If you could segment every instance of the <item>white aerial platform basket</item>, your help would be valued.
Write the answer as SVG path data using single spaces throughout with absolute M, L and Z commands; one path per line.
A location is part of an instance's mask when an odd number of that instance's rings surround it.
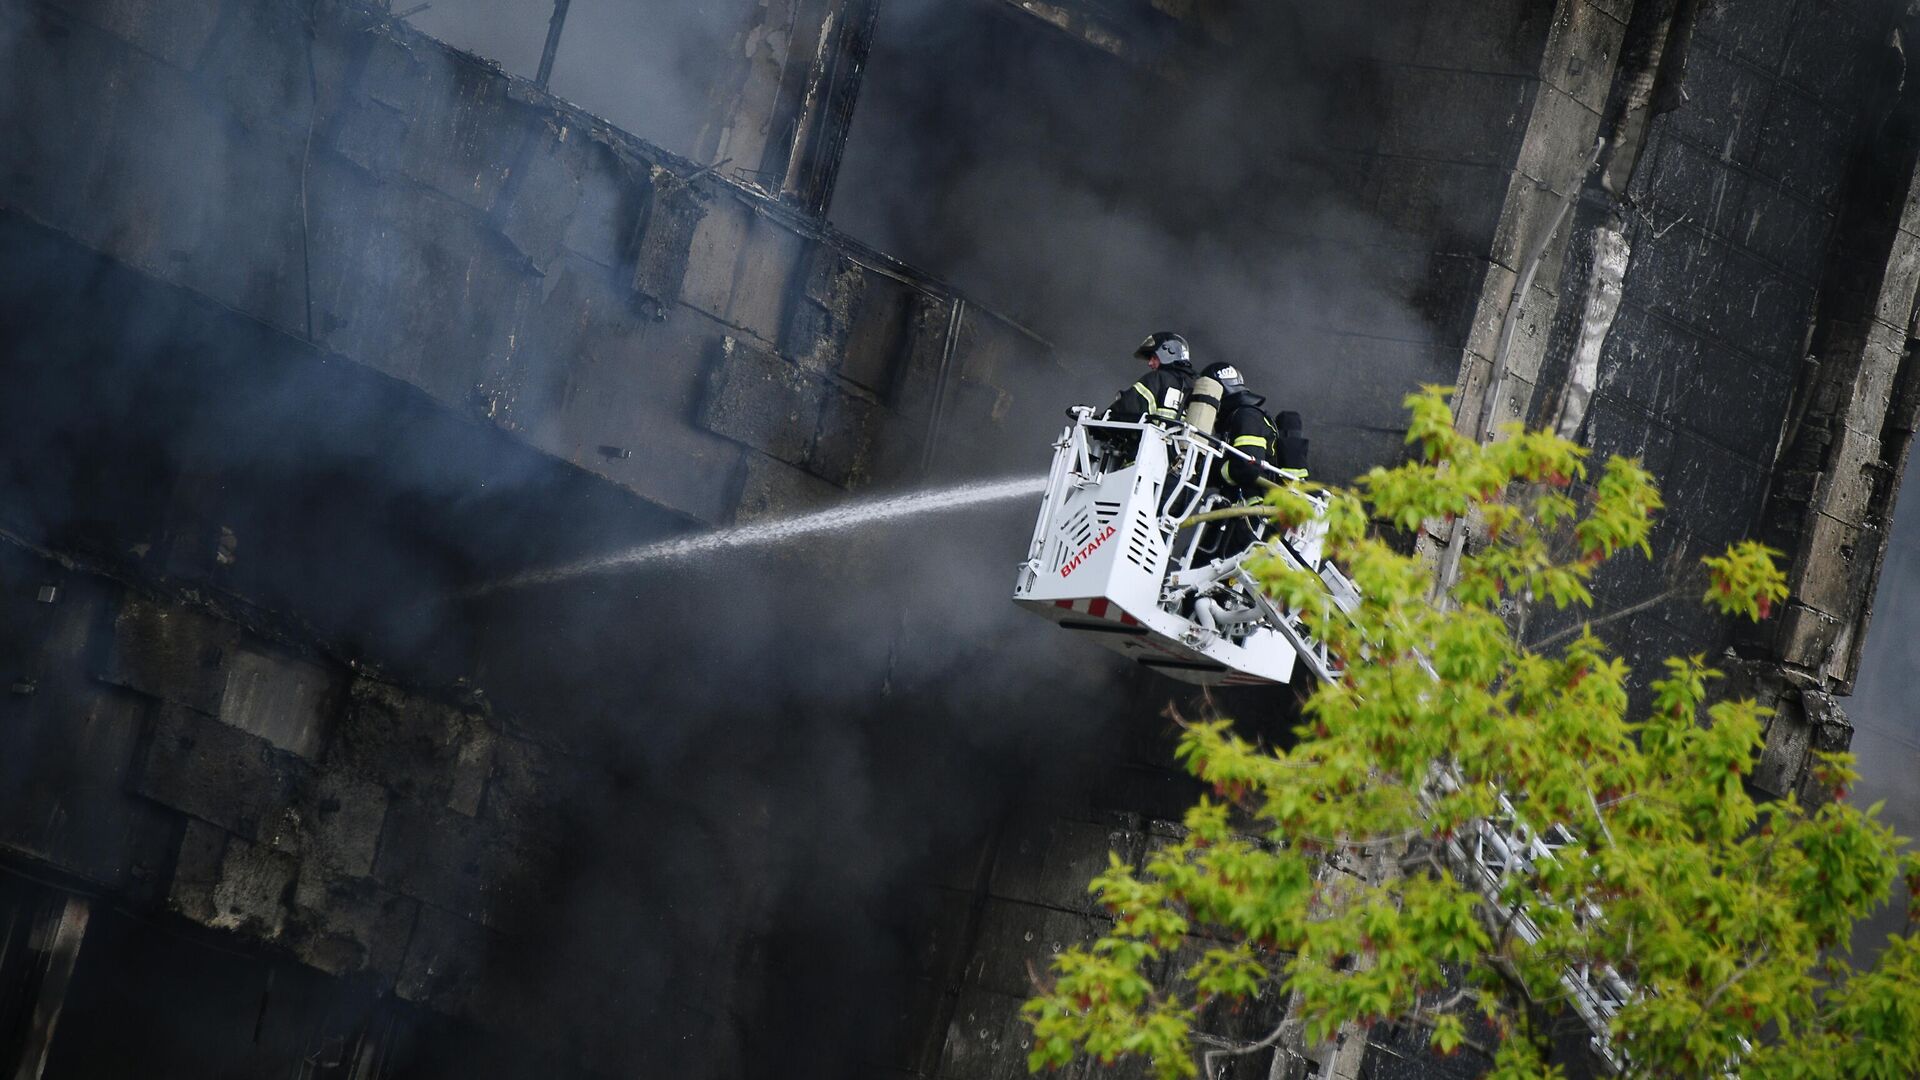
M 1260 592 L 1242 563 L 1256 555 L 1273 555 L 1318 573 L 1339 605 L 1349 609 L 1358 596 L 1343 574 L 1321 561 L 1319 522 L 1208 558 L 1210 534 L 1231 528 L 1226 522 L 1180 528 L 1194 514 L 1227 504 L 1206 486 L 1220 457 L 1237 452 L 1187 425 L 1100 420 L 1082 405 L 1071 411 L 1073 421 L 1056 444 L 1053 465 L 1027 560 L 1020 568 L 1014 598 L 1020 604 L 1133 659 L 1182 681 L 1210 685 L 1257 685 L 1289 682 L 1300 664 L 1321 680 L 1336 677 L 1338 666 L 1293 614 L 1279 608 Z M 1256 538 L 1265 524 L 1258 519 L 1243 519 Z

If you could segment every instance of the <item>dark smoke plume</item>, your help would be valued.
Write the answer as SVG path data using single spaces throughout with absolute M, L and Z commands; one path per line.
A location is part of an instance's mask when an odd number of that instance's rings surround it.
M 1013 806 L 1076 798 L 1140 730 L 1164 733 L 1158 710 L 1175 690 L 1012 610 L 1007 596 L 1031 526 L 1031 508 L 1001 508 L 660 575 L 634 574 L 457 604 L 447 598 L 480 580 L 686 531 L 686 523 L 546 459 L 507 434 L 455 421 L 414 393 L 197 300 L 127 307 L 153 289 L 110 267 L 74 276 L 23 264 L 5 276 L 16 344 L 7 354 L 8 526 L 189 584 L 206 568 L 165 551 L 128 557 L 147 538 L 226 524 L 240 537 L 240 562 L 223 586 L 299 616 L 344 659 L 364 659 L 409 682 L 482 686 L 500 717 L 574 751 L 547 786 L 566 822 L 528 912 L 487 963 L 496 976 L 565 1005 L 583 1032 L 622 1032 L 612 1058 L 653 1075 L 849 1076 L 910 1030 L 895 1008 L 916 992 L 934 883 L 970 890 L 973 860 Z M 949 278 L 1042 331 L 1066 354 L 1113 358 L 1112 374 L 1078 386 L 1045 369 L 1008 388 L 1025 401 L 1100 399 L 1135 376 L 1125 354 L 1147 330 L 1185 329 L 1204 360 L 1231 359 L 1314 423 L 1340 423 L 1327 386 L 1342 376 L 1320 347 L 1337 331 L 1421 343 L 1425 327 L 1395 297 L 1393 239 L 1345 195 L 1343 149 L 1364 143 L 1370 119 L 1337 71 L 1368 43 L 1361 18 L 1332 5 L 1244 4 L 1231 41 L 1164 45 L 1178 80 L 1097 54 L 1020 15 L 955 0 L 889 0 L 833 217 L 848 232 Z M 262 290 L 277 311 L 300 313 L 307 291 L 385 287 L 351 279 L 340 245 L 396 212 L 356 170 L 320 153 L 309 174 L 313 227 L 303 232 L 246 155 L 191 154 L 187 131 L 151 131 L 126 139 L 105 175 L 158 177 L 171 202 L 151 223 L 155 264 L 177 257 L 195 291 Z M 676 149 L 697 138 L 702 59 L 744 21 L 749 5 L 644 4 L 648 60 L 628 68 L 593 28 L 635 26 L 633 11 L 576 0 L 554 90 Z M 320 327 L 345 352 L 391 344 L 427 376 L 460 385 L 469 373 L 435 367 L 486 354 L 504 334 L 483 319 L 460 327 Z M 541 26 L 521 6 L 440 0 L 416 21 L 521 68 Z M 1052 424 L 1012 432 L 990 460 L 952 463 L 968 475 L 1038 470 Z M 261 89 L 262 111 L 301 128 L 315 103 L 304 68 Z M 15 150 L 53 178 L 91 168 L 51 142 Z M 84 109 L 8 83 L 0 115 Z M 513 34 L 454 35 L 456 12 L 511 21 Z M 259 10 L 301 34 L 305 11 L 264 3 Z M 515 364 L 558 367 L 566 358 L 519 354 Z M 391 281 L 420 281 L 421 267 L 392 266 Z
M 1071 355 L 1110 358 L 1118 377 L 1133 345 L 1150 330 L 1179 329 L 1192 340 L 1199 361 L 1228 360 L 1316 427 L 1375 422 L 1344 407 L 1355 370 L 1332 353 L 1331 338 L 1349 334 L 1390 347 L 1428 343 L 1431 333 L 1406 303 L 1407 243 L 1368 216 L 1357 181 L 1360 152 L 1371 146 L 1377 124 L 1364 56 L 1393 17 L 1371 5 L 1224 4 L 1217 39 L 1190 28 L 1127 60 L 1116 59 L 997 5 L 900 0 L 888 4 L 832 213 L 853 234 L 952 277 L 980 299 L 1028 322 Z

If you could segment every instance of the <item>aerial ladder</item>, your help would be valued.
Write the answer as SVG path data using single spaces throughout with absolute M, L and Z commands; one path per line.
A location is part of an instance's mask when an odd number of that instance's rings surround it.
M 1216 535 L 1232 527 L 1225 521 L 1192 522 L 1192 518 L 1231 503 L 1208 482 L 1225 456 L 1254 459 L 1185 420 L 1099 418 L 1089 406 L 1075 406 L 1059 439 L 1027 557 L 1018 570 L 1013 598 L 1020 605 L 1083 637 L 1177 680 L 1203 685 L 1250 686 L 1285 684 L 1302 675 L 1326 683 L 1342 677 L 1341 662 L 1297 615 L 1265 595 L 1248 567 L 1251 560 L 1270 557 L 1319 577 L 1336 609 L 1351 613 L 1361 600 L 1357 587 L 1324 554 L 1325 524 L 1318 518 L 1284 529 L 1261 517 L 1246 518 L 1240 551 L 1224 551 Z M 1578 837 L 1567 825 L 1533 826 L 1512 795 L 1501 793 L 1495 813 L 1445 842 L 1455 874 L 1483 897 L 1513 936 L 1532 945 L 1542 936 L 1528 904 L 1508 905 L 1504 893 Z M 1570 1006 L 1591 1031 L 1590 1049 L 1616 1071 L 1625 1064 L 1608 1023 L 1635 995 L 1635 988 L 1608 964 L 1578 964 L 1560 973 Z M 1421 793 L 1424 807 L 1464 783 L 1450 763 L 1436 762 Z M 1294 483 L 1301 473 L 1258 463 L 1273 483 Z M 1590 903 L 1574 914 L 1578 922 L 1604 917 Z M 1323 512 L 1324 498 L 1306 495 Z

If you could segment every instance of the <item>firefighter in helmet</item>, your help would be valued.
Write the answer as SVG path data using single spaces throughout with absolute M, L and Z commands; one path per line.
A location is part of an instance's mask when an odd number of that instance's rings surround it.
M 1292 465 L 1287 456 L 1298 446 L 1303 466 L 1305 440 L 1298 437 L 1297 414 L 1281 414 L 1294 419 L 1293 441 L 1289 441 L 1265 412 L 1265 397 L 1248 389 L 1241 371 L 1229 364 L 1216 362 L 1199 375 L 1199 385 L 1210 392 L 1217 383 L 1219 399 L 1212 430 L 1216 437 L 1232 449 L 1220 459 L 1214 482 L 1218 490 L 1233 502 L 1248 502 L 1262 497 L 1273 476 L 1264 469 L 1267 464 Z M 1251 518 L 1236 518 L 1225 522 L 1202 542 L 1199 559 L 1208 560 L 1239 552 L 1260 538 L 1260 531 Z
M 1245 457 L 1229 454 L 1222 458 L 1218 479 L 1221 490 L 1236 502 L 1260 497 L 1265 490 L 1262 466 L 1271 461 L 1277 429 L 1265 411 L 1265 397 L 1249 390 L 1240 371 L 1230 364 L 1216 363 L 1202 373 L 1220 383 L 1221 399 L 1214 430 L 1220 439 Z
M 1110 420 L 1137 421 L 1148 417 L 1171 422 L 1179 419 L 1195 378 L 1186 340 L 1177 333 L 1157 332 L 1145 339 L 1133 354 L 1148 365 L 1148 372 L 1121 392 L 1106 414 Z

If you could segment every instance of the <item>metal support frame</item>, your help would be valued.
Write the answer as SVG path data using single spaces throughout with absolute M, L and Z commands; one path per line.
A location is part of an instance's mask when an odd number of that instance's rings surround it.
M 1447 840 L 1446 852 L 1457 873 L 1496 911 L 1504 910 L 1503 921 L 1515 936 L 1531 946 L 1543 936 L 1525 906 L 1508 906 L 1501 895 L 1506 884 L 1529 877 L 1537 864 L 1553 861 L 1558 850 L 1578 842 L 1579 836 L 1565 824 L 1554 823 L 1542 830 L 1533 828 L 1506 793 L 1497 795 L 1497 814 L 1473 822 L 1464 836 Z M 1635 988 L 1610 965 L 1576 964 L 1563 969 L 1559 980 L 1572 1007 L 1591 1031 L 1589 1046 L 1611 1070 L 1619 1071 L 1625 1063 L 1620 1049 L 1614 1045 L 1609 1026 L 1611 1019 L 1636 996 Z M 1421 795 L 1422 810 L 1429 809 L 1437 799 L 1464 786 L 1453 766 L 1436 764 Z M 1599 906 L 1586 902 L 1572 914 L 1578 923 L 1597 922 L 1605 917 Z
M 554 6 L 538 69 L 534 81 L 536 86 L 543 90 L 548 88 L 571 0 L 554 0 Z
M 951 304 L 923 442 L 920 472 L 923 479 L 931 475 L 935 462 L 947 410 L 951 372 L 960 335 L 965 322 L 966 302 L 958 297 L 953 297 Z

